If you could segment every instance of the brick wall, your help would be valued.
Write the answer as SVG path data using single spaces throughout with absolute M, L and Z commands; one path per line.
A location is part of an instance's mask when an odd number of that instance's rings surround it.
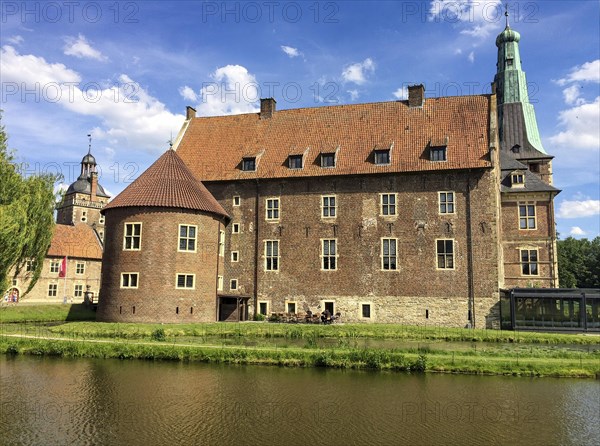
M 106 211 L 106 235 L 103 262 L 102 282 L 98 312 L 98 321 L 156 322 L 207 322 L 216 320 L 216 282 L 219 265 L 223 261 L 218 255 L 218 241 L 220 222 L 211 216 L 200 212 L 157 208 L 115 208 Z M 179 224 L 197 225 L 197 252 L 178 252 Z M 133 222 L 142 223 L 141 249 L 137 251 L 123 251 L 124 224 Z M 195 274 L 195 289 L 176 289 L 176 273 Z M 121 276 L 123 272 L 139 272 L 138 289 L 121 289 Z

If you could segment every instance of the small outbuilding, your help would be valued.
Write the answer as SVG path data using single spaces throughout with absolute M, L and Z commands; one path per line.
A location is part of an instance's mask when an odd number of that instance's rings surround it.
M 205 187 L 191 172 L 174 150 L 168 150 L 138 178 L 101 210 L 105 216 L 106 234 L 102 265 L 102 278 L 97 317 L 98 321 L 125 322 L 207 322 L 217 320 L 217 291 L 220 272 L 223 268 L 222 242 L 222 231 L 229 218 L 226 212 Z

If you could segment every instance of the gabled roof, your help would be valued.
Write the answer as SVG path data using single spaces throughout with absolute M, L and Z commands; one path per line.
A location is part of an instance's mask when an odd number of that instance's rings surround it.
M 48 257 L 69 257 L 96 260 L 102 260 L 102 248 L 99 240 L 93 228 L 83 223 L 79 223 L 75 225 L 69 225 L 55 224 L 54 231 L 50 247 L 47 253 Z
M 558 194 L 560 190 L 549 185 L 540 179 L 536 174 L 531 172 L 525 164 L 520 162 L 510 154 L 500 151 L 501 179 L 501 192 L 510 193 L 539 192 L 554 192 Z M 516 170 L 522 171 L 524 175 L 524 180 L 523 187 L 515 188 L 511 186 L 511 174 Z
M 168 150 L 132 183 L 103 208 L 102 213 L 109 209 L 121 207 L 161 207 L 178 208 L 203 211 L 226 217 L 228 216 L 226 212 L 201 182 L 197 180 L 178 155 L 172 150 Z
M 192 118 L 176 150 L 180 157 L 203 182 L 243 179 L 300 177 L 447 170 L 490 167 L 489 144 L 490 95 L 428 98 L 422 107 L 409 108 L 408 101 L 399 101 L 294 109 L 277 111 L 269 118 L 256 113 L 229 116 Z M 431 141 L 447 141 L 447 162 L 433 162 L 429 160 L 429 149 Z M 373 149 L 390 146 L 394 147 L 390 165 L 376 165 L 373 161 Z M 250 172 L 240 170 L 242 157 L 263 152 L 256 171 Z M 336 164 L 334 168 L 321 168 L 319 154 L 335 151 L 339 146 Z M 287 157 L 292 153 L 297 154 L 306 152 L 303 169 L 288 169 Z

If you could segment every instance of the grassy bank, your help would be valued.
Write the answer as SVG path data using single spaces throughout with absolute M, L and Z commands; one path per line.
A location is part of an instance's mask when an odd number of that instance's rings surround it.
M 96 313 L 82 304 L 48 304 L 46 305 L 10 305 L 0 307 L 0 324 L 8 323 L 27 322 L 57 322 L 80 321 L 95 321 Z

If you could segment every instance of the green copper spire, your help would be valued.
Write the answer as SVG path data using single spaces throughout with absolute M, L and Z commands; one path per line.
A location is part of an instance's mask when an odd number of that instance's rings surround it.
M 504 114 L 508 109 L 503 105 L 508 104 L 516 104 L 510 107 L 511 112 L 519 103 L 524 121 L 523 125 L 526 135 L 527 142 L 535 149 L 545 154 L 537 126 L 533 105 L 529 101 L 525 72 L 521 68 L 521 62 L 519 48 L 520 34 L 510 28 L 508 20 L 508 10 L 505 11 L 506 23 L 505 29 L 496 37 L 496 45 L 498 49 L 497 72 L 494 80 L 496 85 L 497 99 L 501 141 L 514 138 L 504 138 L 503 132 Z

